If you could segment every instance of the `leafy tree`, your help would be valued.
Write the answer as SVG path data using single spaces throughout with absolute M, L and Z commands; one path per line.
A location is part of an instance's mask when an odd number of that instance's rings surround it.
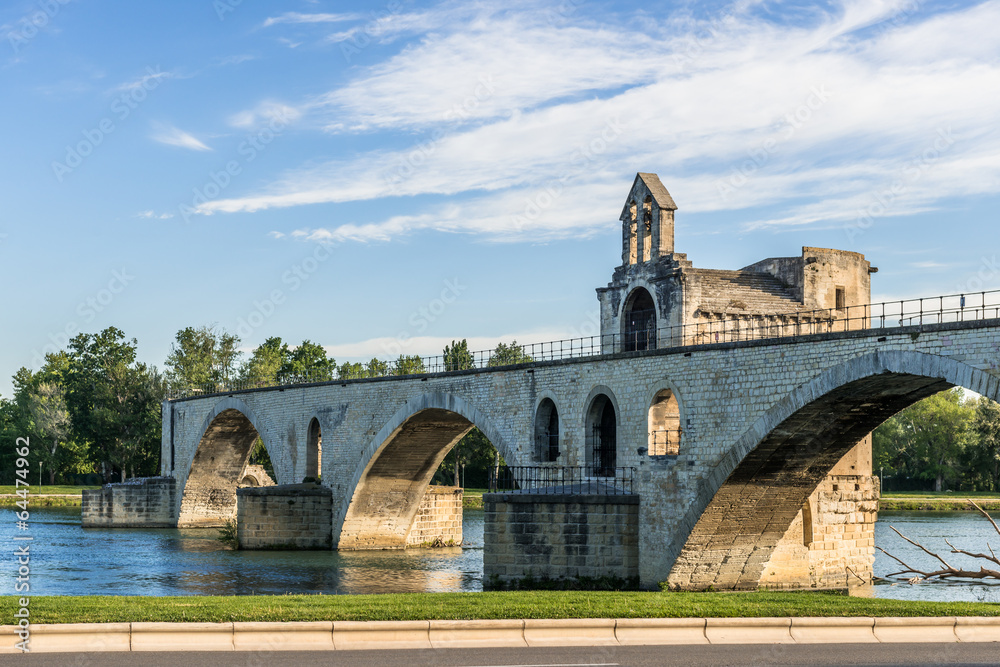
M 974 412 L 969 428 L 970 444 L 968 462 L 969 471 L 967 476 L 974 490 L 997 491 L 1000 487 L 1000 405 L 986 397 L 980 397 L 975 405 Z
M 487 365 L 490 367 L 503 366 L 526 363 L 534 361 L 532 357 L 526 354 L 521 346 L 514 340 L 509 344 L 499 343 L 494 350 L 489 359 Z
M 328 381 L 333 379 L 337 368 L 335 360 L 328 357 L 324 347 L 305 339 L 303 342 L 288 354 L 287 359 L 280 369 L 279 376 L 283 381 Z
M 363 364 L 357 363 L 344 362 L 337 370 L 339 379 L 347 380 L 348 379 L 354 379 L 366 377 L 366 370 Z
M 491 472 L 496 465 L 504 465 L 503 461 L 492 444 L 477 427 L 468 432 L 445 458 L 434 475 L 432 483 L 444 485 L 454 485 L 456 481 L 456 461 L 459 471 L 459 483 L 468 488 L 488 488 Z
M 35 426 L 35 431 L 40 435 L 39 444 L 44 444 L 40 449 L 40 463 L 49 473 L 49 484 L 55 484 L 57 469 L 61 468 L 62 459 L 66 458 L 60 446 L 65 445 L 71 430 L 71 421 L 66 402 L 65 391 L 62 386 L 54 383 L 43 382 L 28 398 L 28 408 Z
M 368 377 L 381 377 L 389 375 L 389 363 L 373 357 L 365 366 L 365 372 Z
M 890 463 L 893 472 L 932 482 L 935 491 L 942 491 L 947 484 L 955 484 L 961 473 L 967 438 L 967 431 L 973 412 L 962 403 L 963 390 L 954 388 L 925 399 L 900 412 L 875 430 L 873 437 L 874 459 L 881 463 Z
M 445 370 L 450 371 L 470 369 L 475 367 L 475 362 L 472 354 L 469 350 L 467 340 L 463 339 L 460 343 L 453 340 L 451 344 L 446 346 L 443 351 Z
M 176 389 L 188 390 L 209 385 L 218 385 L 228 386 L 237 375 L 237 366 L 240 353 L 238 349 L 240 338 L 225 331 L 216 332 L 214 327 L 203 327 L 198 328 L 188 327 L 179 331 L 166 362 L 167 370 L 166 375 L 171 386 Z
M 126 340 L 123 332 L 114 326 L 96 334 L 81 334 L 71 339 L 66 380 L 67 402 L 76 438 L 90 444 L 90 455 L 108 482 L 116 468 L 124 478 L 128 474 L 155 474 L 160 445 L 160 404 L 166 392 L 166 382 L 155 369 L 135 362 L 137 343 L 136 339 Z
M 395 375 L 412 375 L 425 373 L 425 366 L 421 357 L 417 355 L 400 355 L 394 364 Z
M 246 363 L 242 367 L 240 375 L 242 380 L 254 386 L 273 386 L 278 384 L 278 376 L 282 369 L 288 361 L 291 353 L 280 337 L 271 337 L 255 349 Z

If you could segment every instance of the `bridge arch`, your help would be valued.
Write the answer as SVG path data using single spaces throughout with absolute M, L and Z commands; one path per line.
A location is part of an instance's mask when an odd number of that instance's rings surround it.
M 678 555 L 668 578 L 671 587 L 681 589 L 755 589 L 774 550 L 816 487 L 850 449 L 881 423 L 913 403 L 954 386 L 961 386 L 996 400 L 1000 397 L 1000 383 L 996 377 L 951 358 L 909 351 L 885 351 L 858 356 L 824 372 L 791 392 L 758 418 L 700 485 L 697 501 L 691 504 L 682 522 L 679 537 L 668 549 Z
M 421 500 L 435 472 L 448 453 L 474 426 L 479 428 L 510 465 L 517 465 L 516 453 L 489 416 L 461 397 L 450 393 L 428 393 L 407 401 L 372 439 L 364 450 L 349 487 L 350 503 L 343 511 L 344 521 L 334 523 L 334 542 L 340 550 L 381 549 L 403 549 Z
M 280 460 L 269 447 L 268 439 L 263 437 L 263 424 L 253 410 L 243 401 L 235 397 L 228 397 L 215 404 L 204 420 L 199 442 L 188 467 L 178 515 L 178 526 L 219 526 L 236 515 L 236 491 L 256 440 L 261 436 L 275 466 Z M 282 472 L 276 469 L 275 474 L 282 480 Z

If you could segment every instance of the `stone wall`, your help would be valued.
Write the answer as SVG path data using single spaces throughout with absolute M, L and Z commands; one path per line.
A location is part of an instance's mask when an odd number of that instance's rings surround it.
M 552 399 L 559 413 L 559 466 L 587 465 L 587 413 L 596 397 L 607 395 L 615 406 L 617 421 L 617 466 L 636 466 L 635 492 L 642 496 L 640 540 L 642 584 L 651 588 L 668 578 L 699 519 L 743 461 L 775 435 L 811 436 L 787 451 L 822 452 L 835 448 L 829 434 L 854 421 L 871 429 L 888 409 L 955 384 L 1000 399 L 1000 329 L 995 322 L 963 322 L 885 330 L 857 331 L 764 341 L 749 341 L 577 359 L 545 361 L 515 368 L 488 368 L 411 378 L 396 376 L 241 392 L 171 402 L 164 413 L 174 413 L 174 441 L 166 428 L 162 445 L 165 471 L 175 450 L 178 495 L 189 477 L 197 449 L 213 420 L 225 409 L 238 409 L 249 415 L 270 453 L 278 481 L 303 478 L 307 427 L 317 414 L 323 433 L 323 482 L 333 490 L 333 532 L 336 545 L 356 489 L 376 467 L 374 463 L 419 415 L 431 409 L 451 411 L 481 428 L 510 466 L 528 465 L 536 454 L 534 435 L 536 410 L 543 399 Z M 732 506 L 763 516 L 777 506 L 771 495 L 757 499 L 750 492 L 776 490 L 792 495 L 805 472 L 827 475 L 838 461 L 823 457 L 774 479 L 747 478 L 746 483 L 733 486 Z M 669 388 L 678 401 L 682 432 L 678 457 L 650 457 L 647 453 L 650 408 L 658 393 Z M 816 484 L 788 502 L 791 513 L 767 522 L 782 538 Z M 401 500 L 399 514 L 414 516 L 423 495 Z M 762 463 L 764 472 L 784 459 L 783 448 Z M 435 448 L 446 451 L 448 434 L 438 430 Z M 842 440 L 856 443 L 867 434 L 850 432 Z M 781 425 L 802 414 L 791 431 Z M 426 469 L 433 471 L 436 458 L 427 458 Z M 833 403 L 824 403 L 824 396 L 839 396 Z M 772 555 L 760 553 L 762 567 Z
M 870 584 L 873 576 L 874 542 L 874 525 L 877 519 L 879 492 L 879 479 L 871 474 L 871 438 L 870 434 L 841 460 L 810 496 L 777 546 L 761 577 L 760 586 L 770 588 L 821 588 L 852 589 Z
M 495 493 L 483 495 L 485 513 L 484 586 L 494 582 L 514 582 L 529 576 L 538 579 L 561 579 L 614 577 L 629 580 L 637 579 L 639 574 L 639 497 L 635 495 L 562 495 L 519 493 Z
M 82 491 L 82 526 L 87 527 L 175 527 L 177 520 L 175 512 L 177 481 L 170 477 L 156 477 L 154 478 L 142 478 L 127 482 L 106 485 L 100 489 L 88 489 Z
M 438 486 L 429 486 L 422 500 L 406 541 L 406 546 L 457 546 L 463 543 L 463 491 L 462 487 Z
M 248 550 L 271 549 L 327 549 L 331 547 L 332 494 L 330 489 L 314 484 L 298 484 L 264 487 L 247 487 L 237 490 L 237 534 L 240 548 Z

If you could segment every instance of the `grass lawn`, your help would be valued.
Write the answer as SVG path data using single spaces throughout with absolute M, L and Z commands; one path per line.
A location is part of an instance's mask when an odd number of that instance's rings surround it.
M 64 486 L 58 485 L 52 486 L 46 485 L 40 486 L 32 482 L 29 490 L 31 495 L 57 494 L 62 495 L 80 495 L 83 489 L 93 489 L 102 488 L 99 486 Z M 18 487 L 12 486 L 0 486 L 0 496 L 5 495 L 11 495 L 16 493 Z
M 30 607 L 34 623 L 52 623 L 166 621 L 177 622 L 368 620 L 587 618 L 849 616 L 1000 616 L 1000 604 L 981 603 L 900 601 L 881 599 L 853 598 L 838 593 L 806 592 L 691 593 L 543 591 L 482 593 L 437 593 L 329 596 L 325 595 L 251 596 L 127 597 L 105 596 L 75 597 L 31 597 Z M 0 597 L 0 614 L 10 619 L 15 611 L 16 596 Z
M 900 511 L 919 510 L 942 511 L 976 511 L 966 500 L 971 498 L 987 511 L 1000 512 L 1000 494 L 993 492 L 945 492 L 941 493 L 929 492 L 894 492 L 883 494 L 880 500 L 880 511 Z

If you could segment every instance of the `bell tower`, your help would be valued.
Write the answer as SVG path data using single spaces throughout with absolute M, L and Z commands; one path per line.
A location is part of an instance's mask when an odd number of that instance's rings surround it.
M 622 257 L 622 266 L 628 266 L 652 261 L 674 254 L 674 212 L 677 208 L 672 198 L 656 174 L 639 172 L 636 177 L 621 215 L 623 244 Z

